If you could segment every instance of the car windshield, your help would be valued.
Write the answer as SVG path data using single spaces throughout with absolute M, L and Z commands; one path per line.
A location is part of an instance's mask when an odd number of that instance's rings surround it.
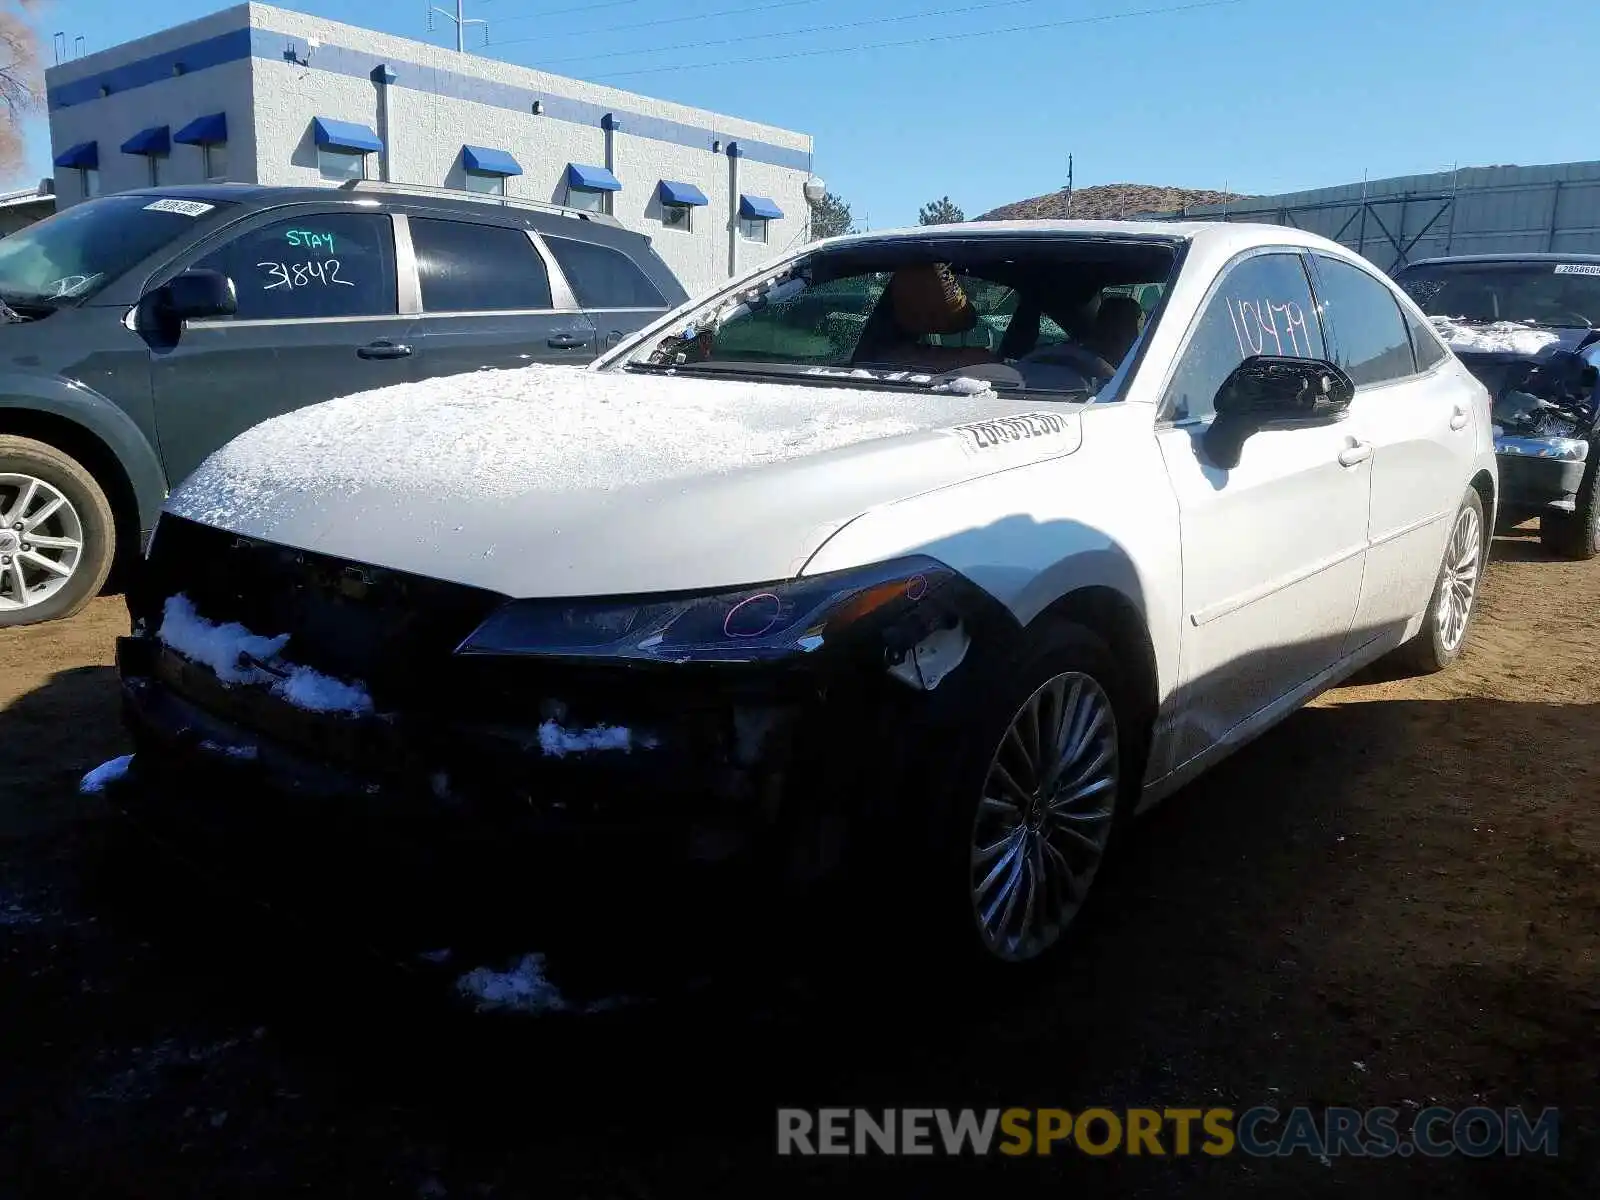
M 1600 263 L 1542 262 L 1427 264 L 1407 268 L 1395 278 L 1427 315 L 1480 323 L 1511 321 L 1559 327 L 1590 327 L 1600 318 Z
M 225 206 L 214 203 L 135 194 L 94 199 L 71 207 L 0 239 L 0 298 L 12 304 L 48 304 L 87 298 L 163 245 L 194 228 L 196 219 Z
M 695 370 L 781 376 L 824 376 L 833 381 L 948 388 L 953 377 L 978 378 L 997 389 L 1084 397 L 1098 394 L 1133 349 L 1168 282 L 1176 258 L 1170 242 L 1078 238 L 943 237 L 842 245 L 803 257 L 758 285 L 707 305 L 670 336 L 644 347 L 629 365 L 642 369 Z

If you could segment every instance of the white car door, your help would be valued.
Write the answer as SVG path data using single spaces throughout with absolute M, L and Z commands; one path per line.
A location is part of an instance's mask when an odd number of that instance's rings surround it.
M 1182 619 L 1179 700 L 1164 722 L 1172 770 L 1223 740 L 1245 720 L 1320 674 L 1338 659 L 1356 609 L 1365 557 L 1370 463 L 1346 419 L 1261 428 L 1246 437 L 1233 464 L 1212 439 L 1215 392 L 1244 357 L 1260 353 L 1325 358 L 1325 341 L 1303 261 L 1296 251 L 1254 253 L 1226 267 L 1200 313 L 1165 392 L 1156 434 L 1179 505 L 1182 545 Z
M 1445 368 L 1449 355 L 1433 333 L 1407 317 L 1388 284 L 1357 265 L 1322 254 L 1314 256 L 1315 281 L 1333 357 L 1358 386 L 1350 411 L 1355 432 L 1373 450 L 1367 567 L 1346 650 L 1352 652 L 1381 636 L 1397 637 L 1409 620 L 1426 607 L 1475 456 L 1473 399 L 1454 372 Z

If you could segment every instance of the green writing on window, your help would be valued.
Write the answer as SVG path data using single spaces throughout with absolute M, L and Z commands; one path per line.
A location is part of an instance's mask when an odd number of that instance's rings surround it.
M 290 229 L 285 234 L 287 242 L 292 246 L 313 249 L 322 249 L 329 253 L 334 251 L 334 235 L 329 232 Z

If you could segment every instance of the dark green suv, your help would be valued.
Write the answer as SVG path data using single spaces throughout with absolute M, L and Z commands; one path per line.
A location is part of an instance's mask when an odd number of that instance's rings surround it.
M 168 491 L 214 450 L 246 428 L 291 409 L 371 388 L 479 369 L 556 362 L 579 366 L 688 297 L 645 236 L 624 230 L 610 217 L 503 198 L 358 181 L 338 188 L 287 188 L 234 184 L 146 189 L 92 199 L 0 240 L 0 620 L 1 627 L 70 616 L 102 588 L 113 568 L 138 553 Z

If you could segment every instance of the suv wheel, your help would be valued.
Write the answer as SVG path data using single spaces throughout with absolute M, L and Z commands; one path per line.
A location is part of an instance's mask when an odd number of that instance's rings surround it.
M 102 489 L 81 465 L 48 444 L 21 437 L 0 436 L 0 627 L 31 624 L 72 615 L 82 609 L 105 583 L 113 558 L 115 527 L 110 505 Z
M 1544 513 L 1540 519 L 1540 535 L 1543 546 L 1552 553 L 1571 560 L 1586 561 L 1600 555 L 1600 454 L 1592 450 L 1592 458 L 1576 497 L 1575 511 L 1571 513 Z

